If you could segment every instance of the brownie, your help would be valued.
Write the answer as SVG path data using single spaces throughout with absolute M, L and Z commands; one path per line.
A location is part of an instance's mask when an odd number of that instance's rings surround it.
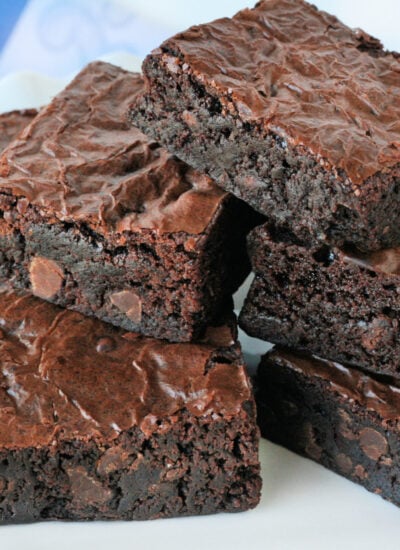
M 276 348 L 263 357 L 258 371 L 256 396 L 258 412 L 258 420 L 263 436 L 301 455 L 309 458 L 361 485 L 395 504 L 400 506 L 400 487 L 397 482 L 400 466 L 400 390 L 390 378 L 381 377 L 375 378 L 356 369 L 348 368 L 340 364 L 323 360 L 311 355 L 296 354 L 283 348 Z
M 400 227 L 397 222 L 400 205 L 400 83 L 399 78 L 400 60 L 397 54 L 384 51 L 380 41 L 361 31 L 353 31 L 334 17 L 301 0 L 266 0 L 258 3 L 254 9 L 245 9 L 230 19 L 226 18 L 194 27 L 167 40 L 146 58 L 143 68 L 147 84 L 145 98 L 135 100 L 131 109 L 132 119 L 141 129 L 167 146 L 183 160 L 213 177 L 220 186 L 241 198 L 279 225 L 289 229 L 302 239 L 326 241 L 341 246 L 349 240 L 363 252 L 398 245 L 400 241 Z
M 25 110 L 18 110 L 0 114 L 0 152 L 2 152 L 9 144 L 13 139 L 15 139 L 37 114 L 37 110 L 33 109 L 27 109 Z
M 255 224 L 256 216 L 252 209 L 216 186 L 210 179 L 187 166 L 130 125 L 126 115 L 130 101 L 143 90 L 142 77 L 101 61 L 89 65 L 34 119 L 21 136 L 6 149 L 0 159 L 0 280 L 9 279 L 15 288 L 29 289 L 36 296 L 133 331 L 174 341 L 188 341 L 198 338 L 249 272 L 245 238 L 247 230 Z
M 0 363 L 0 522 L 22 522 L 56 519 L 82 520 L 97 519 L 147 519 L 220 512 L 236 512 L 254 507 L 259 499 L 261 482 L 258 458 L 258 431 L 255 421 L 255 404 L 239 346 L 229 325 L 210 327 L 202 343 L 170 343 L 131 333 L 71 311 L 59 308 L 24 292 L 7 291 L 3 288 L 0 293 L 1 354 Z
M 317 354 L 326 358 L 355 365 L 374 372 L 400 377 L 400 340 L 399 329 L 400 307 L 400 247 L 363 254 L 353 249 L 341 249 L 324 245 L 303 246 L 290 233 L 278 231 L 265 225 L 254 230 L 249 237 L 249 250 L 255 276 L 240 316 L 240 325 L 250 335 L 281 345 Z

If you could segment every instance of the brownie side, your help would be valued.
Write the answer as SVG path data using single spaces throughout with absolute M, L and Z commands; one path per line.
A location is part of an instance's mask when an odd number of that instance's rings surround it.
M 337 361 L 360 366 L 364 369 L 394 376 L 400 376 L 400 342 L 398 332 L 400 272 L 396 272 L 397 260 L 396 249 L 381 251 L 370 256 L 360 255 L 324 245 L 303 246 L 289 233 L 274 230 L 265 226 L 255 229 L 249 238 L 249 250 L 255 277 L 240 315 L 240 325 L 250 335 L 295 349 L 304 350 Z
M 378 382 L 369 376 L 333 363 L 279 349 L 275 349 L 263 358 L 258 371 L 256 396 L 258 412 L 258 422 L 264 437 L 316 462 L 400 506 L 400 492 L 396 479 L 398 474 L 400 445 L 399 430 L 400 409 L 399 390 L 388 382 Z
M 8 280 L 16 288 L 28 289 L 37 296 L 57 304 L 98 318 L 129 330 L 173 341 L 188 341 L 199 338 L 250 271 L 244 235 L 261 219 L 248 206 L 219 189 L 208 177 L 193 170 L 153 142 L 126 121 L 126 111 L 130 100 L 144 89 L 141 75 L 126 72 L 109 64 L 97 62 L 89 65 L 44 109 L 19 138 L 7 148 L 0 162 L 0 281 Z
M 2 290 L 0 294 L 1 328 L 0 350 L 0 522 L 11 523 L 52 519 L 147 519 L 250 509 L 258 503 L 261 484 L 258 450 L 259 433 L 255 419 L 255 404 L 231 317 L 223 318 L 224 325 L 210 327 L 203 342 L 196 344 L 174 344 L 126 332 L 82 315 L 59 308 L 26 294 Z
M 262 2 L 252 11 L 240 12 L 234 20 L 223 20 L 191 29 L 167 41 L 145 59 L 143 68 L 147 85 L 146 94 L 133 105 L 134 121 L 144 132 L 158 140 L 191 165 L 207 173 L 222 187 L 238 196 L 279 225 L 287 227 L 304 240 L 323 240 L 340 246 L 349 241 L 365 251 L 399 244 L 400 234 L 396 221 L 400 200 L 398 155 L 395 163 L 397 131 L 382 112 L 374 118 L 346 85 L 330 82 L 332 89 L 321 92 L 324 102 L 318 99 L 323 83 L 307 74 L 307 56 L 328 26 L 317 22 L 314 36 L 308 37 L 311 46 L 297 36 L 292 48 L 299 50 L 299 64 L 304 72 L 293 85 L 274 75 L 285 61 L 274 61 L 274 49 L 280 41 L 279 24 L 286 24 L 288 10 L 294 12 L 292 23 L 295 33 L 296 17 L 327 18 L 332 30 L 327 51 L 333 57 L 343 44 L 347 57 L 341 66 L 353 68 L 358 64 L 377 76 L 376 89 L 388 91 L 393 82 L 380 82 L 380 63 L 395 75 L 398 60 L 392 54 L 384 52 L 379 42 L 363 33 L 356 35 L 337 20 L 303 2 L 288 0 L 288 2 Z M 263 22 L 277 11 L 286 11 L 268 30 Z M 343 86 L 343 105 L 336 109 L 329 98 L 337 96 Z M 311 100 L 297 90 L 298 82 L 312 88 Z M 374 88 L 374 82 L 363 81 L 361 77 L 354 86 Z M 286 127 L 280 119 L 287 103 L 292 109 L 285 114 Z M 372 136 L 384 134 L 379 147 Z M 380 99 L 387 106 L 389 92 Z M 276 32 L 270 40 L 268 35 L 277 24 Z
M 158 433 L 147 438 L 139 429 L 123 431 L 112 443 L 94 439 L 85 440 L 75 439 L 60 440 L 50 446 L 0 451 L 0 523 L 16 523 L 49 520 L 142 520 L 224 512 L 237 512 L 254 508 L 258 502 L 261 482 L 256 458 L 258 433 L 254 424 L 254 415 L 227 421 L 223 418 L 195 418 L 183 409 L 174 418 L 162 420 Z
M 150 229 L 130 233 L 122 246 L 89 229 L 85 224 L 62 223 L 47 219 L 31 205 L 27 205 L 25 200 L 0 194 L 0 243 L 1 255 L 0 280 L 7 281 L 15 288 L 26 289 L 39 297 L 61 306 L 93 316 L 129 330 L 174 341 L 189 341 L 200 337 L 209 323 L 218 316 L 223 305 L 232 295 L 250 271 L 250 267 L 246 249 L 246 235 L 260 218 L 252 209 L 234 197 L 226 195 L 205 231 L 201 234 L 173 233 L 160 233 Z

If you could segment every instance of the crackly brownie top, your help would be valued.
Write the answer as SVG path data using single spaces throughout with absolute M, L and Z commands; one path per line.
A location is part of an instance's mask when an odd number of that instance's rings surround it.
M 239 414 L 245 402 L 252 398 L 246 373 L 230 330 L 226 327 L 217 327 L 209 332 L 207 341 L 197 344 L 174 344 L 129 333 L 71 311 L 64 310 L 26 294 L 8 291 L 3 288 L 0 292 L 0 448 L 48 445 L 57 438 L 116 438 L 121 431 L 137 426 L 147 435 L 158 430 L 164 419 L 171 422 L 177 421 L 179 411 L 185 409 L 196 417 L 207 416 L 231 418 Z M 230 349 L 230 353 L 224 356 L 224 348 Z
M 213 94 L 218 96 L 224 111 L 236 113 L 244 120 L 258 122 L 293 146 L 304 146 L 318 156 L 321 163 L 339 172 L 343 170 L 354 184 L 359 184 L 372 175 L 400 164 L 400 60 L 396 54 L 384 52 L 379 41 L 360 31 L 353 31 L 334 17 L 301 0 L 264 0 L 253 9 L 245 9 L 231 19 L 221 19 L 208 24 L 194 27 L 168 40 L 152 54 L 164 56 L 165 65 L 174 73 L 182 71 L 192 74 Z
M 136 95 L 142 92 L 143 82 L 140 75 L 127 72 L 115 66 L 101 62 L 94 62 L 86 67 L 32 122 L 18 139 L 9 146 L 0 159 L 0 187 L 10 190 L 16 195 L 25 197 L 49 216 L 66 221 L 83 221 L 99 232 L 133 230 L 147 228 L 165 232 L 183 231 L 193 234 L 202 233 L 208 225 L 225 194 L 214 185 L 208 177 L 199 174 L 177 160 L 127 122 L 128 107 Z
M 329 383 L 333 390 L 347 399 L 357 403 L 361 406 L 378 414 L 385 420 L 400 420 L 400 389 L 389 382 L 381 382 L 366 374 L 354 368 L 349 368 L 339 363 L 327 360 L 311 355 L 303 353 L 294 353 L 281 347 L 277 347 L 264 356 L 260 369 L 263 373 L 266 365 L 274 365 L 278 368 L 284 367 L 295 371 L 306 376 L 319 378 Z
M 0 115 L 0 152 L 2 152 L 9 144 L 31 121 L 37 114 L 36 109 L 28 109 L 24 110 L 18 110 L 5 113 Z

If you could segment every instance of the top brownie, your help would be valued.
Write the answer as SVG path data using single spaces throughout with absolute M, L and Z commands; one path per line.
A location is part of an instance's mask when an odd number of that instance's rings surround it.
M 192 28 L 168 40 L 146 58 L 143 68 L 148 87 L 145 98 L 133 104 L 131 112 L 135 114 L 135 121 L 143 130 L 170 147 L 179 157 L 210 174 L 224 188 L 240 197 L 281 226 L 286 226 L 302 239 L 325 240 L 340 245 L 348 241 L 366 251 L 400 243 L 400 228 L 397 222 L 400 199 L 400 61 L 397 54 L 384 51 L 380 42 L 361 31 L 353 31 L 334 17 L 301 0 L 266 0 L 258 3 L 254 9 L 245 9 L 231 19 L 226 18 Z
M 173 341 L 189 341 L 199 338 L 249 272 L 245 238 L 247 230 L 255 224 L 254 212 L 248 206 L 219 188 L 209 177 L 194 170 L 132 126 L 127 119 L 128 105 L 144 90 L 142 77 L 106 63 L 96 62 L 89 65 L 47 106 L 3 153 L 0 159 L 0 237 L 0 280 L 9 280 L 14 288 L 26 288 L 41 298 L 132 331 Z
M 9 144 L 31 121 L 37 114 L 36 109 L 28 109 L 24 110 L 17 110 L 5 113 L 0 115 L 0 152 L 2 152 Z
M 0 186 L 3 191 L 9 190 L 16 196 L 25 197 L 51 219 L 84 222 L 95 231 L 124 242 L 122 231 L 147 228 L 162 232 L 183 231 L 194 234 L 202 233 L 212 218 L 224 195 L 212 182 L 176 160 L 164 149 L 145 137 L 140 130 L 127 125 L 126 113 L 131 100 L 143 91 L 143 81 L 139 74 L 129 73 L 107 63 L 95 62 L 87 66 L 71 84 L 43 109 L 22 135 L 7 148 L 0 160 Z

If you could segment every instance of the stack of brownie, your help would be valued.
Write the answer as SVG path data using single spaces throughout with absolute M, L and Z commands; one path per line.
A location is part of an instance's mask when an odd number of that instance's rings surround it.
M 384 51 L 380 42 L 361 31 L 352 31 L 336 19 L 301 0 L 265 0 L 231 18 L 192 28 L 168 40 L 145 59 L 143 77 L 99 61 L 89 65 L 46 108 L 0 116 L 0 338 L 0 523 L 53 519 L 144 519 L 251 509 L 258 503 L 261 486 L 255 404 L 237 337 L 231 297 L 250 271 L 249 253 L 255 276 L 240 317 L 241 325 L 249 334 L 279 345 L 262 359 L 257 378 L 259 424 L 263 435 L 315 460 L 399 504 L 400 439 L 400 362 L 399 358 L 400 228 L 396 222 L 400 204 L 400 60 L 396 54 Z
M 208 177 L 184 164 L 130 124 L 127 118 L 128 107 L 143 90 L 142 77 L 100 61 L 87 66 L 64 91 L 38 112 L 9 113 L 0 117 L 2 155 L 0 159 L 0 475 L 0 523 L 54 519 L 145 519 L 251 509 L 258 503 L 261 486 L 255 404 L 237 337 L 236 322 L 232 312 L 232 294 L 251 270 L 246 251 L 246 234 L 260 218 L 250 207 L 221 189 Z
M 248 242 L 255 278 L 240 317 L 241 325 L 251 335 L 279 345 L 261 361 L 257 383 L 259 422 L 265 436 L 315 460 L 400 505 L 399 467 L 400 433 L 400 361 L 399 357 L 400 275 L 400 62 L 398 54 L 384 51 L 380 42 L 361 31 L 353 31 L 336 19 L 301 0 L 263 0 L 253 10 L 244 10 L 233 17 L 194 27 L 166 41 L 144 61 L 146 93 L 136 99 L 131 110 L 131 121 L 190 165 L 213 178 L 221 186 L 266 216 L 267 222 L 253 230 Z

